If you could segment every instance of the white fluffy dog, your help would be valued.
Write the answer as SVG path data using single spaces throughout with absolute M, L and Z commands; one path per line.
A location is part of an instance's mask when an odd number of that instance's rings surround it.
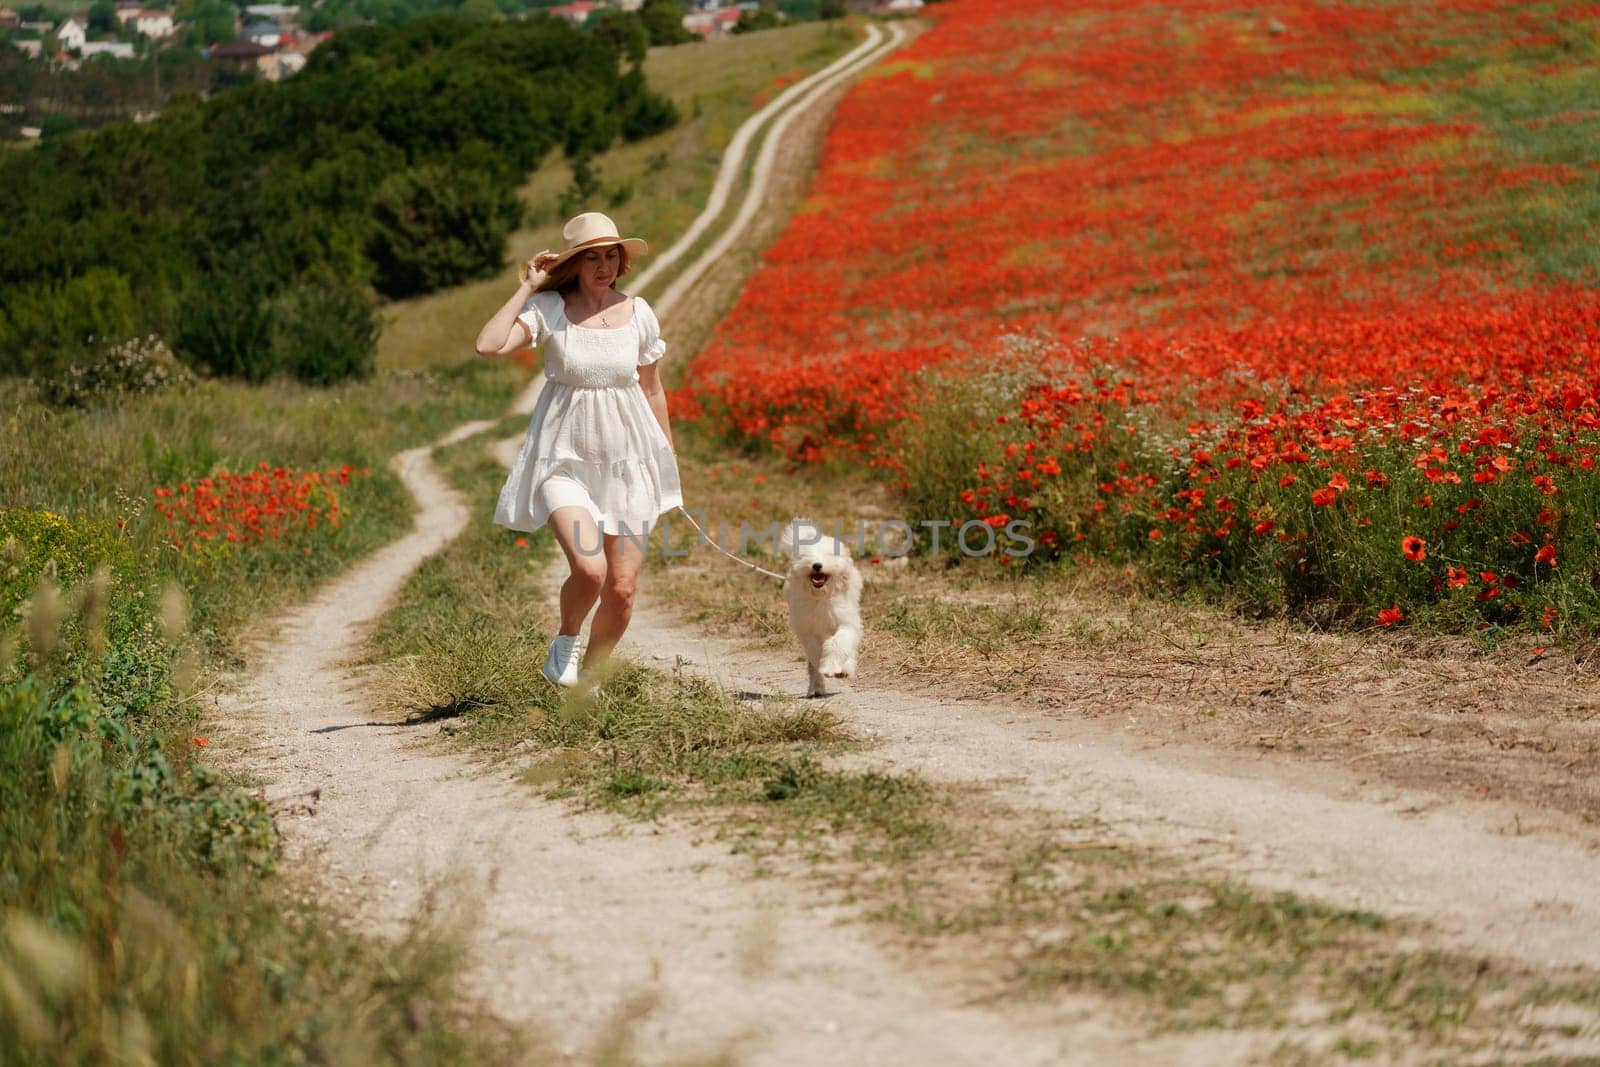
M 808 697 L 827 696 L 825 678 L 854 678 L 863 629 L 859 606 L 863 580 L 851 557 L 848 545 L 824 533 L 819 524 L 798 518 L 784 530 L 780 546 L 791 558 L 784 586 L 792 628 L 805 651 L 809 676 Z

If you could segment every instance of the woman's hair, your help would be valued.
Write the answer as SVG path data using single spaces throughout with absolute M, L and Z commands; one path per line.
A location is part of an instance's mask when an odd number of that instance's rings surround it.
M 584 254 L 580 253 L 571 257 L 557 266 L 537 288 L 535 292 L 554 291 L 566 294 L 576 289 L 579 283 L 579 274 Z M 615 246 L 619 253 L 619 263 L 616 277 L 620 278 L 628 273 L 630 268 L 630 256 L 626 247 L 620 243 Z M 615 288 L 615 278 L 611 287 Z

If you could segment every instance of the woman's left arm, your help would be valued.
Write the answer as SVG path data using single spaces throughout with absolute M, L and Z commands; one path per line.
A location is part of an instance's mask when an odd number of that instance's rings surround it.
M 639 383 L 645 395 L 653 414 L 659 423 L 669 444 L 674 449 L 669 422 L 666 393 L 660 378 L 658 364 L 652 363 L 638 367 Z

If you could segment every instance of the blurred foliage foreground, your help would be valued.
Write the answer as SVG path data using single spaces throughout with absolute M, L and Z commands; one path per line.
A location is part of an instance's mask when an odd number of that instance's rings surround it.
M 176 585 L 163 590 L 113 523 L 70 520 L 46 510 L 12 509 L 0 516 L 0 863 L 0 1044 L 6 1063 L 459 1062 L 480 1059 L 493 1038 L 453 1017 L 448 987 L 462 940 L 429 918 L 391 947 L 362 940 L 272 874 L 277 838 L 267 804 L 201 763 L 195 645 L 185 634 L 187 605 Z

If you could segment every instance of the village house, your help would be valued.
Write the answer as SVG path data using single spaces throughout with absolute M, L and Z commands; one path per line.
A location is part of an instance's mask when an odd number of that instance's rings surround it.
M 206 55 L 215 62 L 240 68 L 257 67 L 262 57 L 270 57 L 274 50 L 252 41 L 242 39 L 213 45 L 207 50 Z
M 273 22 L 262 22 L 252 24 L 245 29 L 241 36 L 245 39 L 271 50 L 275 50 L 285 42 L 286 35 L 283 27 Z
M 247 5 L 244 9 L 244 13 L 247 19 L 271 22 L 282 24 L 297 21 L 301 12 L 298 6 L 273 3 Z
M 162 39 L 170 36 L 176 31 L 175 23 L 171 12 L 151 8 L 133 7 L 118 6 L 117 16 L 122 25 L 152 39 Z
M 73 15 L 66 18 L 54 31 L 61 46 L 64 50 L 81 50 L 88 39 L 88 29 L 86 16 Z
M 592 13 L 601 9 L 606 6 L 593 0 L 575 0 L 573 2 L 547 9 L 547 13 L 556 17 L 561 18 L 580 26 L 585 23 Z
M 0 7 L 0 29 L 4 29 L 8 30 L 20 28 L 22 21 L 21 17 L 19 13 L 8 8 Z
M 135 55 L 133 44 L 128 42 L 106 41 L 91 41 L 84 44 L 80 49 L 80 56 L 85 59 L 98 55 L 108 55 L 117 59 L 133 59 Z
M 690 12 L 683 17 L 683 28 L 704 37 L 718 37 L 729 34 L 744 12 L 738 7 L 719 7 Z

